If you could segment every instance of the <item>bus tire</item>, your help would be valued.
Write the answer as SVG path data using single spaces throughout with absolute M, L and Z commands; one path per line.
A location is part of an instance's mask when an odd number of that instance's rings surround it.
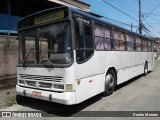
M 148 73 L 148 64 L 149 63 L 145 62 L 144 69 L 144 75 L 145 77 Z
M 103 97 L 104 95 L 105 97 L 111 95 L 113 92 L 115 88 L 116 84 L 116 75 L 114 71 L 113 70 L 109 70 L 106 75 L 105 78 L 105 89 L 103 93 Z

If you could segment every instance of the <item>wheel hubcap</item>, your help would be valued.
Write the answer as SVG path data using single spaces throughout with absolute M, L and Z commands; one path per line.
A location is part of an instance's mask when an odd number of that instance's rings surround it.
M 145 69 L 145 73 L 147 73 L 147 69 Z
M 107 89 L 112 89 L 114 85 L 114 77 L 110 74 L 109 73 L 106 77 L 106 83 Z
M 145 71 L 146 75 L 148 71 L 147 68 L 148 67 L 145 67 Z

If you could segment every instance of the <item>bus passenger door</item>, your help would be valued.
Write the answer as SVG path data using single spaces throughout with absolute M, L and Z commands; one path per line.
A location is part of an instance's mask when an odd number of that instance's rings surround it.
M 100 92 L 100 91 L 96 89 L 96 86 L 99 86 L 97 82 L 95 82 L 95 78 L 94 76 L 96 73 L 96 65 L 94 59 L 94 55 L 93 40 L 92 27 L 91 22 L 87 22 L 87 20 L 83 18 L 78 18 L 78 21 L 75 22 L 75 26 L 76 42 L 76 102 L 79 103 L 95 95 Z M 88 24 L 89 23 L 91 24 Z
M 86 19 L 84 19 L 79 17 L 75 19 L 77 20 L 75 24 L 76 28 L 75 26 L 76 42 L 76 54 L 77 70 L 77 78 L 84 78 L 89 76 L 90 75 L 89 70 L 92 66 L 93 67 L 90 63 L 90 59 L 92 56 L 94 52 L 93 46 L 92 31 L 91 21 L 89 20 L 88 19 L 88 23 Z M 84 73 L 81 72 L 85 71 L 84 72 Z
M 92 25 L 90 24 L 86 24 L 90 22 L 86 22 L 88 21 L 82 18 L 81 19 L 79 18 L 80 21 L 78 21 L 75 23 L 76 45 L 76 102 L 78 103 L 83 101 L 103 91 L 104 87 L 103 89 L 104 84 L 101 81 L 100 83 L 101 78 L 97 75 L 98 71 L 97 69 L 97 65 L 95 61 L 96 60 L 94 56 L 93 37 L 92 32 L 93 34 Z

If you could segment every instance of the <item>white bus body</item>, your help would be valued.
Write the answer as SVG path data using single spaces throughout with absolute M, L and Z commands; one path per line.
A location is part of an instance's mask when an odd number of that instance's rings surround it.
M 116 69 L 117 75 L 117 85 L 118 85 L 134 77 L 144 73 L 144 69 L 145 61 L 149 62 L 148 63 L 148 70 L 151 71 L 154 65 L 154 56 L 152 52 L 148 53 L 147 52 L 143 53 L 139 52 L 140 53 L 132 52 L 117 52 L 113 51 L 105 52 L 95 51 L 94 56 L 87 62 L 82 65 L 81 65 L 74 63 L 71 67 L 67 68 L 54 68 L 56 69 L 48 68 L 49 69 L 43 68 L 17 68 L 17 79 L 20 80 L 25 80 L 21 78 L 20 74 L 30 75 L 45 76 L 52 76 L 57 77 L 55 76 L 61 77 L 61 81 L 60 79 L 56 80 L 61 82 L 54 82 L 57 84 L 73 84 L 74 88 L 73 87 L 73 91 L 67 92 L 63 92 L 62 90 L 58 90 L 53 88 L 46 88 L 47 92 L 44 88 L 41 88 L 45 90 L 41 90 L 40 91 L 41 87 L 38 87 L 39 89 L 24 88 L 17 85 L 17 93 L 21 95 L 24 95 L 24 91 L 26 92 L 26 96 L 33 97 L 49 101 L 49 95 L 52 95 L 52 99 L 50 101 L 63 104 L 77 104 L 100 93 L 104 91 L 105 76 L 108 69 L 112 67 Z M 32 91 L 36 91 L 41 92 L 41 96 L 32 96 Z M 35 80 L 37 85 L 42 80 Z M 26 81 L 29 80 L 33 81 L 34 79 L 35 78 L 26 79 Z M 53 82 L 46 82 L 49 83 L 53 84 Z M 58 92 L 51 92 L 53 91 L 60 91 Z M 101 61 L 98 63 L 97 65 L 97 61 Z
M 144 73 L 144 68 L 147 63 L 147 71 L 153 70 L 154 64 L 154 52 L 150 52 L 120 51 L 102 51 L 94 50 L 93 54 L 88 61 L 80 64 L 76 62 L 76 50 L 73 50 L 73 55 L 74 61 L 72 65 L 68 67 L 59 67 L 61 68 L 53 67 L 48 68 L 44 67 L 33 67 L 35 66 L 29 67 L 17 66 L 17 79 L 18 83 L 16 87 L 17 94 L 23 96 L 36 98 L 45 100 L 58 103 L 69 105 L 76 104 L 80 103 L 100 93 L 104 92 L 105 88 L 105 83 L 106 75 L 111 68 L 115 73 L 117 79 L 116 80 L 117 85 L 118 85 L 128 80 Z

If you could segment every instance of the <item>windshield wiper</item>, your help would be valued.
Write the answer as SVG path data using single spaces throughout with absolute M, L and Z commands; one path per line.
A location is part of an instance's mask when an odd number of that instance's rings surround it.
M 29 56 L 33 50 L 33 48 L 31 48 L 28 53 L 23 63 L 23 65 L 24 67 Z
M 44 57 L 47 61 L 47 62 L 41 64 L 46 64 L 44 65 L 48 64 L 52 67 L 54 68 L 54 64 L 47 58 L 46 57 L 46 53 L 47 55 L 48 51 L 51 51 L 50 50 L 46 51 L 42 57 L 41 58 L 42 61 Z
M 46 63 L 45 61 L 45 65 L 48 64 L 50 65 L 50 67 L 54 68 L 54 64 L 48 59 Z

